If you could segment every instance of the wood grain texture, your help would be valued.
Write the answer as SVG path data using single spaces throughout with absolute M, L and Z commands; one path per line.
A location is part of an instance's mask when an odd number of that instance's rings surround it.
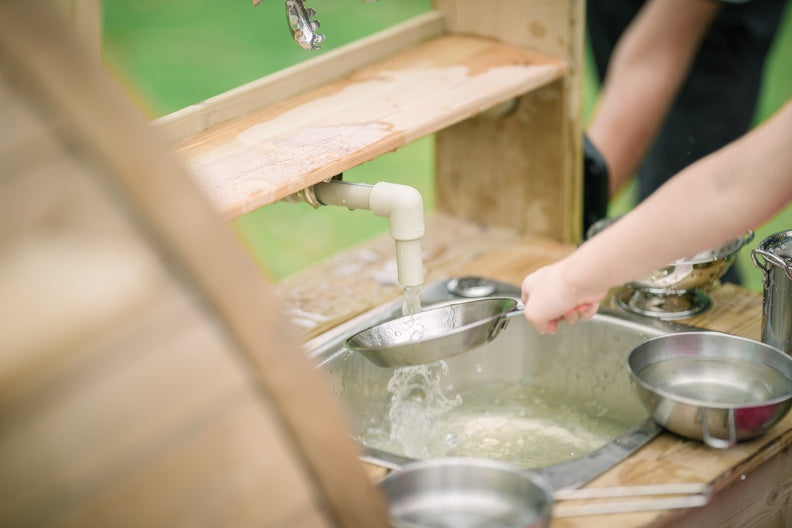
M 439 132 L 437 136 L 437 209 L 473 221 L 515 228 L 524 233 L 530 233 L 567 242 L 576 242 L 581 236 L 582 189 L 581 104 L 584 21 L 584 3 L 574 0 L 555 1 L 539 0 L 497 0 L 490 2 L 469 2 L 462 0 L 436 0 L 435 7 L 446 16 L 448 32 L 474 35 L 545 52 L 564 60 L 568 66 L 560 80 L 522 97 L 515 113 L 501 120 L 476 118 Z
M 448 32 L 456 34 L 464 34 L 493 39 L 519 47 L 534 49 L 551 55 L 567 59 L 579 53 L 576 49 L 582 44 L 579 38 L 579 32 L 584 26 L 584 5 L 578 0 L 489 0 L 485 2 L 472 2 L 468 0 L 434 0 L 435 9 L 444 15 Z
M 291 438 L 277 426 L 277 413 L 256 392 L 248 374 L 236 358 L 224 329 L 202 308 L 201 301 L 182 289 L 96 181 L 95 168 L 74 153 L 75 142 L 60 143 L 66 129 L 40 119 L 5 83 L 0 73 L 0 110 L 7 126 L 0 149 L 0 207 L 4 219 L 0 231 L 0 398 L 0 526 L 181 526 L 222 525 L 225 519 L 236 526 L 279 526 L 296 517 L 328 519 L 318 502 L 310 477 L 298 463 Z M 269 476 L 274 473 L 280 476 L 275 486 Z M 268 505 L 260 497 L 272 497 Z
M 370 67 L 363 68 L 342 79 L 218 126 L 178 144 L 175 148 L 212 204 L 227 219 L 232 219 L 398 148 L 411 141 L 446 127 L 551 82 L 565 72 L 562 62 L 552 57 L 482 39 L 454 36 L 443 36 L 395 55 Z
M 208 129 L 260 109 L 289 99 L 304 92 L 318 88 L 327 83 L 336 81 L 358 69 L 441 35 L 444 31 L 444 17 L 439 13 L 433 11 L 417 17 L 281 71 L 238 87 L 155 120 L 153 124 L 174 144 L 192 138 Z
M 792 523 L 792 450 L 788 446 L 775 457 L 762 463 L 759 467 L 749 473 L 742 473 L 715 497 L 710 507 L 703 509 L 691 510 L 673 521 L 674 528 L 693 528 L 711 526 L 726 528 L 788 528 Z
M 65 17 L 68 24 L 72 27 L 79 42 L 83 47 L 86 54 L 98 62 L 101 62 L 102 36 L 102 0 L 49 0 Z
M 378 526 L 387 522 L 383 501 L 356 460 L 358 450 L 349 437 L 349 428 L 325 381 L 299 352 L 296 337 L 277 310 L 270 289 L 247 253 L 206 203 L 176 159 L 101 66 L 84 55 L 68 29 L 36 6 L 20 1 L 0 2 L 0 94 L 33 111 L 16 113 L 40 123 L 5 130 L 1 151 L 3 167 L 22 167 L 23 175 L 39 171 L 62 190 L 78 189 L 64 200 L 48 197 L 45 207 L 34 205 L 1 241 L 0 264 L 54 257 L 31 272 L 26 266 L 12 266 L 24 281 L 20 297 L 29 292 L 40 304 L 53 303 L 58 307 L 40 319 L 42 338 L 31 341 L 32 358 L 16 356 L 15 372 L 35 372 L 38 378 L 4 394 L 0 406 L 0 487 L 5 491 L 0 510 L 3 525 L 117 525 L 123 522 L 172 526 L 232 525 L 239 526 Z M 69 309 L 75 310 L 82 330 L 68 340 L 51 343 L 47 324 Z M 133 295 L 138 290 L 155 297 L 154 306 L 166 306 L 173 292 L 184 307 L 174 318 L 155 310 L 150 315 Z M 66 299 L 89 306 L 64 306 L 59 297 L 76 277 L 85 288 L 100 290 L 100 300 L 72 295 Z M 67 251 L 52 251 L 52 238 L 83 241 L 71 248 L 81 254 L 73 264 Z M 75 269 L 37 290 L 36 279 L 48 271 L 57 273 L 63 261 Z M 94 263 L 108 238 L 133 248 L 130 253 L 108 248 L 109 257 Z M 43 164 L 36 160 L 35 146 L 53 144 Z M 118 266 L 129 268 L 127 276 L 113 272 L 107 277 L 93 272 Z M 39 374 L 56 355 L 64 357 L 48 375 Z M 21 196 L 3 194 L 3 202 L 36 197 L 31 191 Z M 29 189 L 25 181 L 16 181 L 16 189 Z

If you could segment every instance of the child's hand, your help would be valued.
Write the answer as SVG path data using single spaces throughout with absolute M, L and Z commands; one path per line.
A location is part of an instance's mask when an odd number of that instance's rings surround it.
M 591 318 L 597 311 L 600 302 L 605 296 L 607 292 L 588 294 L 578 293 L 563 277 L 563 261 L 558 263 L 542 268 L 527 276 L 522 283 L 522 301 L 525 307 L 524 314 L 527 320 L 541 333 L 549 333 L 553 334 L 557 331 L 558 323 L 563 320 L 570 325 L 576 324 L 579 320 Z

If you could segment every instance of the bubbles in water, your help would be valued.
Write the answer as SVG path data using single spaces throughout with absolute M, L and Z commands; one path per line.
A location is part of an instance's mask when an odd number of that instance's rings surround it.
M 387 386 L 392 395 L 386 424 L 379 428 L 379 435 L 372 427 L 363 437 L 365 444 L 413 458 L 421 459 L 446 456 L 472 456 L 504 461 L 523 467 L 535 467 L 566 461 L 598 448 L 624 432 L 629 426 L 613 416 L 604 416 L 596 402 L 571 400 L 567 397 L 517 382 L 499 382 L 476 387 L 457 393 L 443 390 L 441 382 L 448 375 L 449 367 L 445 362 L 398 369 Z

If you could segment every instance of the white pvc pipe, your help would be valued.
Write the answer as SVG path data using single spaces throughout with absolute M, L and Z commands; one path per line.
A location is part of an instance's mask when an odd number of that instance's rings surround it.
M 373 185 L 347 182 L 337 180 L 315 184 L 313 188 L 317 200 L 324 205 L 333 205 L 346 207 L 351 210 L 358 209 L 370 209 L 369 203 L 369 199 L 373 189 Z
M 313 189 L 317 200 L 324 205 L 344 206 L 350 209 L 369 209 L 376 215 L 389 219 L 390 233 L 396 244 L 396 259 L 399 285 L 405 286 L 420 286 L 424 280 L 422 253 L 420 240 L 425 234 L 423 203 L 420 193 L 413 187 L 385 182 L 380 182 L 374 185 L 355 183 L 335 180 L 316 184 Z

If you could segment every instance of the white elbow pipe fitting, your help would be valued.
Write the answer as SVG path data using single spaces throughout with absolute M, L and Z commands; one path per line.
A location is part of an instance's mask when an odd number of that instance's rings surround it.
M 382 182 L 372 185 L 334 180 L 314 185 L 312 192 L 319 204 L 342 206 L 351 209 L 367 209 L 376 215 L 388 218 L 391 237 L 395 240 L 398 281 L 403 287 L 422 285 L 424 280 L 421 240 L 425 233 L 423 202 L 421 195 L 415 188 L 405 185 Z
M 372 189 L 369 202 L 371 211 L 376 215 L 390 218 L 390 232 L 394 240 L 414 240 L 422 238 L 425 233 L 423 203 L 420 193 L 413 187 L 385 182 L 378 182 Z
M 369 202 L 373 214 L 390 218 L 390 234 L 395 241 L 398 281 L 403 287 L 422 285 L 424 280 L 421 239 L 425 233 L 423 202 L 421 195 L 417 190 L 409 186 L 384 182 L 379 182 L 373 186 Z

